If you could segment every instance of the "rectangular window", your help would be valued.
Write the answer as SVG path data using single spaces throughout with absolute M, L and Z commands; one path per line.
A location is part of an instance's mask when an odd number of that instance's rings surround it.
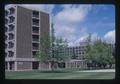
M 23 65 L 23 62 L 18 62 L 19 65 Z
M 13 57 L 14 56 L 14 52 L 10 51 L 8 51 L 8 57 Z

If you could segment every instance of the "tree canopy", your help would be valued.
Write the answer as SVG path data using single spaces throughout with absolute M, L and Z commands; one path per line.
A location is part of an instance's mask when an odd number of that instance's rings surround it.
M 85 58 L 86 58 L 86 62 L 89 64 L 91 64 L 91 66 L 102 67 L 102 65 L 105 69 L 106 65 L 110 65 L 114 63 L 114 59 L 112 55 L 112 50 L 111 45 L 107 44 L 108 43 L 103 42 L 99 39 L 100 40 L 97 40 L 93 43 L 92 44 L 88 44 L 86 48 L 87 48 Z

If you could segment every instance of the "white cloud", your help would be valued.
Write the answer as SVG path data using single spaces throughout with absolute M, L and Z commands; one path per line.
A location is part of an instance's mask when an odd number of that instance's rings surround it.
M 78 39 L 74 41 L 73 44 L 79 45 L 80 42 L 85 42 L 87 38 L 89 35 L 87 31 L 86 30 L 84 34 L 83 32 L 83 36 L 82 34 Z M 91 35 L 91 41 L 94 42 L 95 41 L 99 38 L 97 33 L 96 32 L 92 34 Z M 71 45 L 72 43 L 70 43 L 70 47 Z
M 91 36 L 91 41 L 93 42 L 97 40 L 97 39 L 101 39 L 100 38 L 96 32 L 94 32 Z
M 87 34 L 87 32 L 86 28 L 80 28 L 80 26 L 79 26 L 81 22 L 85 20 L 86 16 L 87 16 L 89 11 L 90 11 L 91 7 L 91 5 L 62 5 L 60 6 L 64 9 L 62 10 L 55 15 L 54 17 L 55 29 L 57 38 L 58 37 L 63 37 L 63 38 L 68 40 L 70 45 L 73 45 L 78 38 L 83 36 Z
M 115 30 L 114 30 L 107 32 L 104 36 L 104 40 L 108 43 L 115 43 Z
M 69 23 L 67 24 L 73 23 L 71 24 L 78 22 L 83 21 L 88 13 L 89 9 L 90 11 L 91 5 L 62 5 L 63 9 L 63 10 L 58 13 L 57 14 L 55 17 L 55 21 L 59 22 L 58 23 L 62 22 L 62 23 L 66 24 Z

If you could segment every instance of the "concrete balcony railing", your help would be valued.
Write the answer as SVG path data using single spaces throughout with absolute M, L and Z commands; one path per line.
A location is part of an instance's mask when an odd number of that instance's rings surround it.
M 39 31 L 35 30 L 33 30 L 33 33 L 37 33 L 38 35 Z
M 34 27 L 35 26 L 39 26 L 39 23 L 33 22 Z
M 35 58 L 17 58 L 11 57 L 7 57 L 6 56 L 5 61 L 39 61 Z
M 34 39 L 33 37 L 33 41 L 38 42 L 39 42 L 39 39 Z
M 39 47 L 33 47 L 33 50 L 39 50 Z
M 34 19 L 35 18 L 39 18 L 39 15 L 35 14 L 33 14 Z

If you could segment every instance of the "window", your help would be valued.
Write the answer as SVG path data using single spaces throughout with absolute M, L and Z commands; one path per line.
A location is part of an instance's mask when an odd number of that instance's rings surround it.
M 32 29 L 33 33 L 39 33 L 39 27 L 33 27 Z
M 14 47 L 14 43 L 10 42 L 8 42 L 9 46 L 9 48 L 13 48 Z
M 11 16 L 9 17 L 10 21 L 9 20 L 10 23 L 14 22 L 15 18 L 14 16 Z
M 14 56 L 14 52 L 10 51 L 8 51 L 8 57 L 13 57 Z
M 9 7 L 10 13 L 10 14 L 14 14 L 15 12 L 15 10 L 12 6 L 10 9 Z
M 39 20 L 37 19 L 33 19 L 33 25 L 39 26 Z
M 39 18 L 39 12 L 37 11 L 33 11 L 33 17 Z
M 14 29 L 14 25 L 12 24 L 10 25 L 9 26 L 9 31 L 13 31 Z
M 14 62 L 12 61 L 8 63 L 10 64 L 10 70 L 13 70 L 14 68 Z
M 85 54 L 83 51 L 82 54 Z
M 33 41 L 39 41 L 39 36 L 37 35 L 32 35 Z
M 33 49 L 39 49 L 39 45 L 40 44 L 36 43 L 31 44 L 33 45 Z
M 13 40 L 14 39 L 14 35 L 11 33 L 9 33 L 9 40 Z
M 33 51 L 32 53 L 34 58 L 37 54 L 37 51 Z

